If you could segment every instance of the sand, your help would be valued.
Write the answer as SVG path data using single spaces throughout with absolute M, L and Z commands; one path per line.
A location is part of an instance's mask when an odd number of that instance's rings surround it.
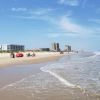
M 24 57 L 20 57 L 16 58 L 17 57 L 13 58 L 10 58 L 10 53 L 1 53 L 0 56 L 0 68 L 6 67 L 14 65 L 29 64 L 33 64 L 40 63 L 44 62 L 51 61 L 55 60 L 67 54 L 65 53 L 66 54 L 61 54 L 58 52 L 38 52 L 34 53 L 37 55 L 34 57 L 26 57 L 26 54 L 29 52 L 23 53 L 24 55 Z
M 61 57 L 67 54 L 62 54 L 62 55 L 58 53 L 51 53 L 43 52 L 41 53 L 36 53 L 36 57 L 26 57 L 26 56 L 22 58 L 14 58 L 14 59 L 9 57 L 9 54 L 4 54 L 0 55 L 0 92 L 0 100 L 100 100 L 100 99 L 99 99 L 95 97 L 94 99 L 94 96 L 88 95 L 81 90 L 77 88 L 71 88 L 67 87 L 60 82 L 56 78 L 51 76 L 50 74 L 40 71 L 40 67 L 41 67 L 45 65 L 46 64 L 42 65 L 43 63 L 40 62 L 44 62 L 56 60 Z M 20 66 L 21 67 L 14 66 L 16 65 L 20 65 Z M 8 66 L 12 66 L 13 67 L 8 67 Z M 16 83 L 17 84 L 12 84 L 12 83 Z M 2 88 L 5 87 L 6 85 L 6 88 Z M 25 64 L 23 65 L 20 64 Z M 3 70 L 1 69 L 4 68 Z M 30 65 L 31 64 L 33 65 Z M 40 66 L 39 65 L 40 63 Z

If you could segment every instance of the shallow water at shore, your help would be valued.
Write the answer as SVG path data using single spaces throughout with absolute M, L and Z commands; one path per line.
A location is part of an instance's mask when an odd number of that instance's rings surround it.
M 54 78 L 54 77 L 47 73 L 45 73 L 41 72 L 41 73 L 36 74 L 38 75 L 33 75 L 29 77 L 23 79 L 15 83 L 9 85 L 3 88 L 2 89 L 1 93 L 0 94 L 0 98 L 3 100 L 9 100 L 7 99 L 14 100 L 12 99 L 17 100 L 52 100 L 50 99 L 55 100 L 81 100 L 79 99 L 86 100 L 97 100 L 92 97 L 90 97 L 81 90 L 77 88 L 72 88 L 68 87 L 65 85 L 59 82 L 59 80 Z
M 36 65 L 32 65 L 35 67 L 33 68 L 31 64 L 28 68 L 26 64 L 25 70 L 23 66 L 24 71 L 23 70 L 20 74 L 24 72 L 23 78 L 21 76 L 19 80 L 20 81 L 11 82 L 13 83 L 3 86 L 0 90 L 0 99 L 5 100 L 27 100 L 68 100 L 100 100 L 99 87 L 99 80 L 94 80 L 94 76 L 95 78 L 99 78 L 100 77 L 96 75 L 100 75 L 99 72 L 98 74 L 100 68 L 99 67 L 100 63 L 98 58 L 90 58 L 88 57 L 84 58 L 80 58 L 76 56 L 66 56 L 68 57 L 63 57 L 63 58 L 57 61 L 52 62 L 43 64 Z M 95 88 L 92 84 L 96 84 Z M 92 61 L 98 62 L 96 64 Z M 96 65 L 96 67 L 93 68 L 93 66 Z M 98 70 L 98 72 L 94 72 L 97 70 Z M 90 80 L 91 77 L 91 79 L 93 78 L 93 80 Z M 16 72 L 17 74 L 19 73 L 17 72 Z M 27 72 L 27 74 L 24 73 Z M 90 65 L 94 65 L 92 66 Z M 30 73 L 31 71 L 31 75 Z M 32 72 L 33 71 L 35 72 Z

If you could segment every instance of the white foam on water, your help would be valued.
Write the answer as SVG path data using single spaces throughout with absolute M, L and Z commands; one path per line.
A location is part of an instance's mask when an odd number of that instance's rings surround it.
M 74 87 L 76 86 L 70 83 L 65 79 L 55 73 L 51 71 L 48 71 L 51 75 L 58 79 L 58 80 L 64 84 L 69 87 Z
M 97 56 L 100 56 L 100 52 L 95 52 L 96 57 Z
M 51 75 L 60 81 L 62 84 L 66 85 L 67 87 L 70 87 L 70 88 L 79 88 L 82 91 L 83 94 L 85 94 L 86 93 L 86 90 L 84 89 L 80 86 L 79 85 L 75 85 L 71 83 L 56 73 L 52 71 L 52 68 L 64 68 L 64 66 L 63 67 L 61 63 L 55 63 L 55 64 L 51 64 L 51 65 L 49 65 L 39 68 L 41 69 L 41 71 L 49 73 Z M 62 64 L 65 65 L 65 63 Z M 55 65 L 57 65 L 55 66 Z M 57 66 L 57 67 L 56 67 Z
M 58 64 L 53 64 L 43 67 L 41 67 L 41 70 L 45 72 L 49 72 L 48 73 L 56 78 L 62 83 L 67 86 L 73 88 L 77 86 L 69 82 L 65 79 L 56 73 L 50 70 L 53 68 L 55 68 L 55 66 L 56 65 L 56 66 L 59 65 L 59 63 L 56 63 Z M 60 67 L 58 66 L 58 68 L 62 68 L 60 65 Z M 61 65 L 62 65 L 62 64 L 61 63 Z
M 29 77 L 32 77 L 34 75 L 30 76 L 29 76 L 22 79 L 13 83 L 7 85 L 0 89 L 0 91 L 7 89 L 9 87 L 13 87 L 18 84 L 23 82 L 24 81 Z
M 6 88 L 15 86 L 15 85 L 20 83 L 25 80 L 25 78 L 21 80 L 10 84 L 5 86 L 4 87 L 0 89 L 1 91 L 6 89 Z
M 77 85 L 75 85 L 66 80 L 66 79 L 58 74 L 51 69 L 62 68 L 64 68 L 64 65 L 66 65 L 66 63 L 52 63 L 54 64 L 47 65 L 43 67 L 40 68 L 41 71 L 49 73 L 51 75 L 57 79 L 63 84 L 68 87 L 73 88 L 78 88 L 82 90 L 83 92 L 84 93 L 85 93 L 85 89 L 84 89 Z M 24 78 L 21 80 L 11 84 L 4 86 L 1 90 L 7 89 L 9 87 L 13 87 L 20 83 L 24 81 L 29 77 L 32 77 L 34 75 L 30 76 L 29 76 L 25 78 Z M 68 65 L 70 65 L 69 63 Z
M 100 56 L 100 52 L 94 52 L 94 55 L 92 56 L 90 56 L 90 58 L 94 58 L 98 56 Z

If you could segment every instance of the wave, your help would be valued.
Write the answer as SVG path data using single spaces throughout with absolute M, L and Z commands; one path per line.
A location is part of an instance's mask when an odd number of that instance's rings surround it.
M 78 56 L 84 58 L 84 57 L 87 58 L 95 58 L 100 56 L 100 52 L 92 52 L 80 51 L 78 54 Z
M 16 85 L 21 83 L 25 81 L 28 77 L 30 77 L 35 76 L 33 75 L 31 76 L 29 76 L 22 79 L 13 83 L 7 85 L 1 88 L 0 91 L 2 91 L 8 88 L 8 87 L 12 87 L 16 86 Z
M 55 73 L 51 71 L 48 71 L 51 75 L 58 79 L 58 80 L 64 84 L 69 87 L 76 87 L 74 86 L 76 85 L 72 84 L 62 77 Z
M 90 57 L 96 55 L 94 54 L 96 53 L 87 51 L 81 50 L 79 51 L 78 52 L 78 56 L 83 57 Z
M 53 63 L 55 64 L 47 65 L 45 66 L 40 68 L 41 71 L 49 73 L 51 75 L 57 79 L 63 84 L 68 87 L 72 88 L 76 88 L 80 89 L 83 94 L 87 94 L 88 96 L 87 92 L 88 91 L 84 88 L 76 84 L 74 84 L 70 82 L 63 77 L 52 70 L 52 69 L 63 68 L 65 67 L 61 65 L 63 64 L 62 63 Z M 63 65 L 65 64 L 64 62 Z M 69 63 L 69 65 L 70 65 L 70 64 Z M 55 65 L 56 65 L 56 66 L 55 67 Z
M 95 58 L 100 56 L 100 52 L 94 52 L 94 55 L 93 55 L 88 58 Z
M 94 52 L 96 56 L 100 56 L 100 52 Z
M 73 88 L 77 88 L 81 89 L 85 94 L 85 89 L 84 89 L 81 87 L 77 85 L 71 83 L 64 78 L 58 74 L 52 71 L 53 68 L 55 68 L 55 66 L 53 66 L 58 64 L 59 65 L 61 63 L 55 63 L 55 64 L 48 65 L 40 68 L 41 71 L 49 73 L 51 75 L 60 81 L 60 82 L 68 87 Z M 63 68 L 61 66 L 57 66 L 57 68 Z M 61 65 L 62 65 L 63 64 L 61 64 Z

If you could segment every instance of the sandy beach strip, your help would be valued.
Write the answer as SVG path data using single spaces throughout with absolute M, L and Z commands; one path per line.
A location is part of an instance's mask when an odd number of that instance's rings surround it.
M 8 53 L 0 54 L 0 68 L 6 67 L 14 65 L 29 64 L 33 64 L 45 62 L 50 61 L 56 60 L 65 55 L 67 54 L 61 54 L 58 52 L 38 52 L 34 54 L 36 54 L 36 56 L 34 57 L 26 57 L 26 54 L 28 53 L 24 53 L 24 57 L 12 58 L 10 58 L 10 54 Z

